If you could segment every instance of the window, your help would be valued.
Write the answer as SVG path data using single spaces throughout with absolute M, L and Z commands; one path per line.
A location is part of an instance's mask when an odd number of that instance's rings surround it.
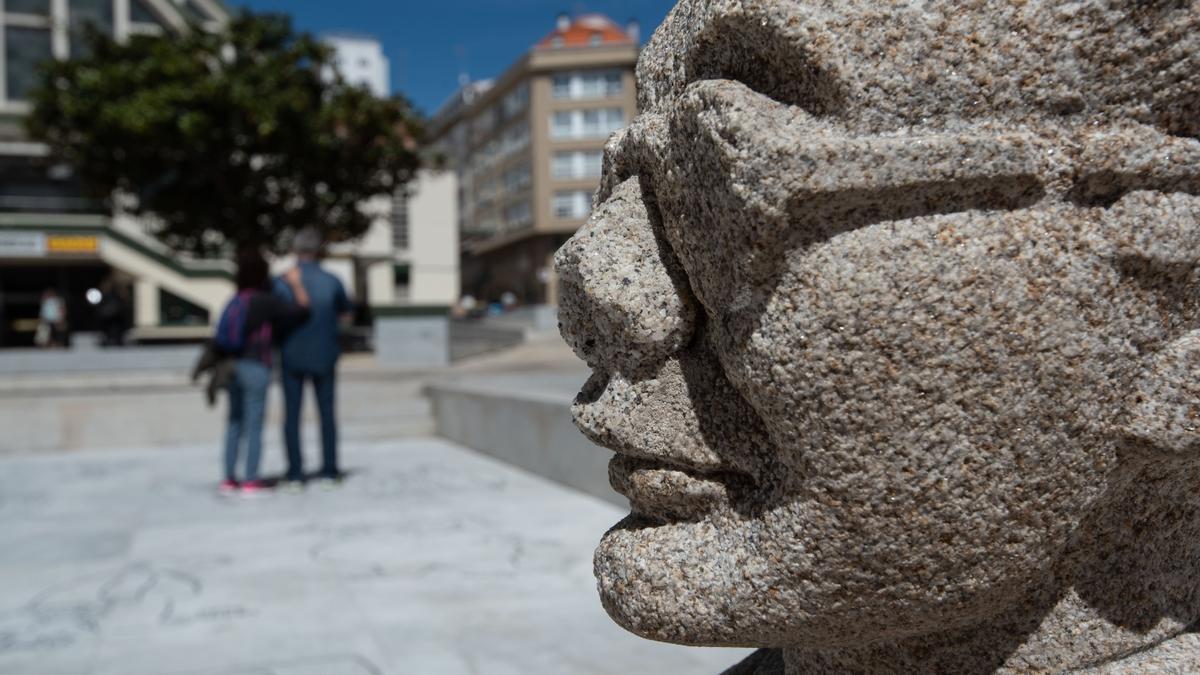
M 50 11 L 50 0 L 5 0 L 4 4 L 4 8 L 7 13 L 14 14 L 24 14 L 42 16 L 48 16 Z
M 602 73 L 596 73 L 586 73 L 578 76 L 578 85 L 576 88 L 579 93 L 575 98 L 598 98 L 606 95 L 606 90 L 605 81 Z
M 37 160 L 26 157 L 0 157 L 0 207 L 0 211 L 103 213 L 104 209 L 101 203 L 86 196 L 76 176 L 63 165 L 49 169 Z
M 515 125 L 504 133 L 500 142 L 500 153 L 502 157 L 507 157 L 524 149 L 528 144 L 530 140 L 530 128 L 528 122 Z
M 592 150 L 588 151 L 561 151 L 554 154 L 551 165 L 551 172 L 554 179 L 578 179 L 599 177 L 602 171 L 603 153 L 599 150 Z
M 597 177 L 601 176 L 603 167 L 603 151 L 597 150 L 584 152 L 581 159 L 582 167 L 579 173 L 580 177 Z
M 25 100 L 28 94 L 38 82 L 38 65 L 42 62 L 53 58 L 51 35 L 49 30 L 44 29 L 17 27 L 10 26 L 5 29 L 5 51 L 6 97 L 10 100 Z
M 624 115 L 624 111 L 620 108 L 609 108 L 601 111 L 602 115 L 601 135 L 606 136 L 621 129 L 625 126 Z
M 38 84 L 38 68 L 40 64 L 54 58 L 87 56 L 86 32 L 90 25 L 103 34 L 112 36 L 116 25 L 115 0 L 3 0 L 0 24 L 4 44 L 0 56 L 0 66 L 3 70 L 4 84 L 0 94 L 0 100 L 11 102 L 26 101 L 32 88 Z M 139 0 L 134 4 L 129 4 L 130 32 L 156 31 L 154 24 L 136 22 L 138 18 L 153 20 Z
M 551 167 L 552 177 L 558 179 L 566 179 L 574 177 L 574 153 L 566 152 L 556 152 L 552 158 Z
M 70 0 L 69 9 L 70 55 L 75 58 L 87 55 L 88 50 L 85 38 L 86 34 L 86 27 L 90 25 L 101 32 L 111 35 L 113 31 L 113 5 L 112 0 Z
M 204 23 L 213 19 L 208 13 L 200 8 L 193 0 L 173 0 L 173 4 L 185 17 L 190 22 L 195 22 Z
M 488 136 L 495 129 L 495 114 L 492 109 L 488 109 L 476 117 L 471 123 L 471 137 L 473 142 L 478 143 Z
M 572 193 L 568 192 L 559 192 L 554 195 L 553 206 L 554 214 L 556 218 L 569 218 L 573 210 L 574 204 Z
M 147 7 L 144 0 L 133 0 L 131 4 L 130 11 L 131 22 L 158 25 L 161 23 L 159 17 Z
M 551 136 L 554 138 L 570 138 L 573 134 L 573 116 L 571 111 L 556 111 L 553 115 L 551 126 Z
M 402 188 L 394 193 L 392 201 L 391 223 L 392 227 L 392 240 L 393 248 L 397 250 L 406 250 L 410 247 L 409 234 L 409 216 L 408 197 L 406 189 Z
M 557 99 L 563 99 L 571 97 L 571 78 L 570 74 L 564 73 L 558 73 L 553 76 L 552 83 L 552 89 L 553 97 Z
M 588 216 L 591 206 L 591 192 L 583 190 L 576 190 L 572 191 L 560 191 L 555 193 L 553 200 L 553 208 L 554 216 L 559 219 L 582 219 Z
M 476 189 L 475 200 L 475 210 L 485 210 L 491 207 L 495 201 L 498 188 L 498 180 L 495 178 L 490 178 L 479 183 Z
M 557 111 L 553 114 L 551 122 L 551 138 L 558 139 L 603 138 L 624 126 L 624 111 L 620 108 L 604 108 L 599 109 L 564 111 Z
M 602 111 L 598 110 L 584 110 L 582 118 L 582 135 L 589 137 L 595 137 L 603 134 L 604 122 L 602 118 Z
M 395 293 L 397 299 L 406 300 L 410 297 L 411 291 L 411 269 L 409 265 L 405 264 L 398 264 L 393 266 Z
M 532 172 L 529 164 L 522 164 L 508 171 L 504 174 L 503 179 L 506 191 L 513 192 L 526 188 L 532 183 Z
M 152 10 L 147 5 L 144 0 L 131 0 L 130 9 L 130 20 L 129 29 L 132 34 L 155 35 L 162 35 L 167 27 L 163 20 Z
M 523 83 L 504 97 L 501 106 L 504 118 L 509 119 L 517 115 L 527 108 L 529 100 L 529 88 L 527 83 Z
M 623 88 L 623 77 L 621 71 L 607 71 L 604 73 L 605 87 L 605 91 L 607 95 L 614 95 L 620 93 Z
M 591 70 L 556 73 L 552 79 L 552 96 L 557 99 L 580 100 L 609 97 L 617 95 L 622 91 L 623 83 L 622 72 L 618 70 Z
M 210 317 L 209 311 L 164 289 L 159 289 L 159 302 L 160 320 L 163 325 L 193 325 L 202 326 L 209 325 Z
M 504 210 L 504 221 L 506 229 L 514 229 L 522 227 L 532 222 L 532 210 L 529 201 L 523 201 L 515 204 L 511 205 Z
M 499 228 L 499 220 L 493 216 L 489 216 L 480 220 L 472 231 L 479 233 L 489 234 L 496 232 Z

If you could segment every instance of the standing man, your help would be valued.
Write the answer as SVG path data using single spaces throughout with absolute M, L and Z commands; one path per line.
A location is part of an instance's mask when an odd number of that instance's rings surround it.
M 341 478 L 337 453 L 338 438 L 335 403 L 335 380 L 337 362 L 340 354 L 339 325 L 343 317 L 349 316 L 352 308 L 342 284 L 336 277 L 321 268 L 318 261 L 323 242 L 320 232 L 308 226 L 297 233 L 293 245 L 302 284 L 310 298 L 310 315 L 308 320 L 285 337 L 282 346 L 282 380 L 285 402 L 284 433 L 288 464 L 286 482 L 300 486 L 305 478 L 300 438 L 300 423 L 304 384 L 307 379 L 312 382 L 319 411 L 323 462 L 319 478 L 332 486 Z M 291 289 L 278 278 L 275 284 L 275 294 L 294 302 Z

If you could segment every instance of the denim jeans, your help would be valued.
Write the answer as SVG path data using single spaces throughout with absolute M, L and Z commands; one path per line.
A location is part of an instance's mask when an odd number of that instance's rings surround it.
M 322 464 L 321 475 L 325 477 L 336 477 L 339 473 L 337 450 L 338 437 L 335 400 L 336 382 L 336 368 L 319 374 L 284 368 L 282 378 L 285 401 L 284 436 L 287 453 L 287 479 L 292 480 L 303 480 L 304 474 L 300 434 L 300 421 L 305 380 L 312 380 L 319 414 L 322 449 Z
M 234 381 L 229 385 L 229 413 L 225 444 L 224 467 L 226 480 L 235 480 L 240 446 L 244 438 L 246 452 L 244 480 L 249 481 L 258 480 L 258 475 L 262 445 L 262 432 L 271 373 L 270 369 L 260 361 L 252 359 L 239 359 L 236 364 Z

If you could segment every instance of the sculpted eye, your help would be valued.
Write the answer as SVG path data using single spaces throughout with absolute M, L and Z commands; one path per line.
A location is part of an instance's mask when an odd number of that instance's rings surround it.
M 801 108 L 815 116 L 831 115 L 845 108 L 848 88 L 833 66 L 825 61 L 801 36 L 788 34 L 787 27 L 776 24 L 779 17 L 752 11 L 747 11 L 720 17 L 711 23 L 698 35 L 696 48 L 691 50 L 685 67 L 688 81 L 727 79 L 739 82 L 759 93 L 785 104 Z
M 1053 172 L 1053 147 L 1038 136 L 1020 131 L 1000 133 L 990 129 L 966 129 L 955 133 L 853 134 L 828 121 L 767 99 L 737 82 L 707 80 L 690 84 L 669 119 L 670 137 L 690 139 L 687 144 L 668 147 L 667 157 L 677 185 L 687 186 L 689 193 L 667 187 L 658 192 L 664 204 L 664 219 L 689 272 L 703 261 L 736 257 L 737 263 L 713 278 L 741 278 L 761 281 L 771 276 L 783 260 L 780 251 L 799 249 L 849 231 L 884 222 L 965 211 L 1012 210 L 1033 205 L 1045 196 L 1045 182 Z M 694 213 L 707 213 L 708 227 L 688 227 Z

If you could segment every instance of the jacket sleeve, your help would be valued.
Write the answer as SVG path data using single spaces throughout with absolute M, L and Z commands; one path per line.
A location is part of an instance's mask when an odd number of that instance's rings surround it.
M 310 312 L 309 308 L 298 305 L 291 301 L 282 299 L 276 295 L 269 295 L 267 302 L 267 317 L 278 330 L 288 331 L 302 324 L 309 318 Z

